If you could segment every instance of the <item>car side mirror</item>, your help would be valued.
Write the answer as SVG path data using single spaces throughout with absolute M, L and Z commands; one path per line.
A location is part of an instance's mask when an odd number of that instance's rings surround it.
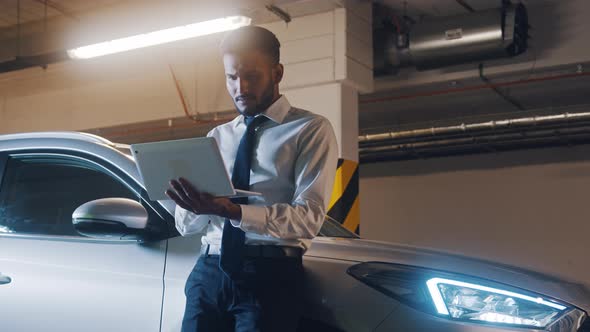
M 127 198 L 103 198 L 84 203 L 75 210 L 72 215 L 72 222 L 76 231 L 82 235 L 93 238 L 120 240 L 131 240 L 144 241 L 146 234 L 146 230 L 148 219 L 148 213 L 144 207 L 138 202 Z

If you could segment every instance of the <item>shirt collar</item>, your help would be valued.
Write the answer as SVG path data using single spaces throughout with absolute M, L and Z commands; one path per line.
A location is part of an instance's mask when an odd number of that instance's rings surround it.
M 280 95 L 282 96 L 274 102 L 268 109 L 260 114 L 265 116 L 274 122 L 278 124 L 282 123 L 291 107 L 291 106 L 287 99 L 284 95 Z M 244 123 L 244 116 L 240 115 L 234 125 L 236 128 L 240 123 Z

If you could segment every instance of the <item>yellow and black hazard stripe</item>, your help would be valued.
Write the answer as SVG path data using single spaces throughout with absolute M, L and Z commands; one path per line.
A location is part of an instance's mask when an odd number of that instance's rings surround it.
M 354 161 L 343 159 L 339 159 L 333 190 L 328 209 L 328 216 L 334 219 L 343 225 L 347 229 L 353 232 L 359 233 L 360 216 L 359 201 L 359 174 L 358 163 Z

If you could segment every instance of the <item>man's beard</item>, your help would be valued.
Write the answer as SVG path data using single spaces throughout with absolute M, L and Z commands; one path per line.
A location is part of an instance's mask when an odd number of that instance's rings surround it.
M 234 104 L 239 113 L 245 116 L 253 116 L 258 114 L 264 111 L 272 105 L 274 96 L 274 87 L 271 82 L 267 88 L 261 98 L 259 103 L 252 107 L 248 107 L 242 111 L 238 107 L 236 102 L 234 99 Z

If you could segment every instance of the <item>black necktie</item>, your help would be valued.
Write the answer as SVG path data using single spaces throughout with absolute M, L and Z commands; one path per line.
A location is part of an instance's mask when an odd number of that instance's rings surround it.
M 235 189 L 249 190 L 251 164 L 256 135 L 256 128 L 269 119 L 264 116 L 256 117 L 245 117 L 245 122 L 247 126 L 246 131 L 242 137 L 239 145 L 232 174 L 232 182 Z M 229 276 L 235 275 L 241 269 L 242 255 L 242 251 L 245 241 L 245 233 L 239 228 L 233 226 L 229 219 L 225 219 L 222 237 L 220 259 L 220 268 Z M 243 198 L 234 199 L 234 203 L 243 204 L 248 204 L 247 196 Z

